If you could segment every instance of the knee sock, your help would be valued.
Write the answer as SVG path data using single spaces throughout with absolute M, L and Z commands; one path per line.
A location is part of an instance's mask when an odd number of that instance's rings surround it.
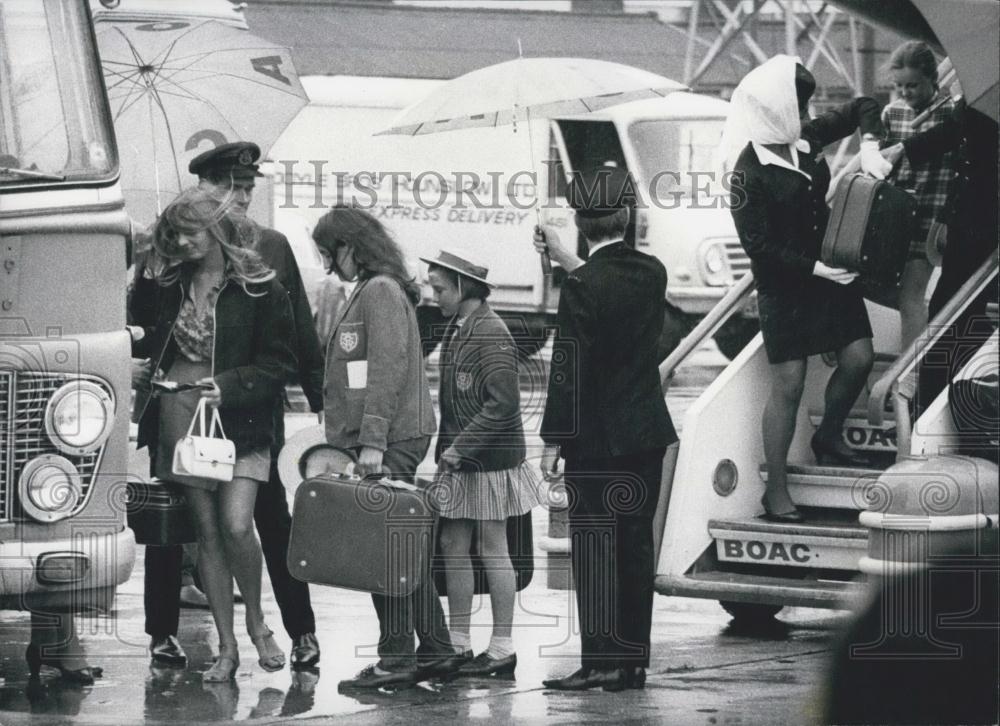
M 471 637 L 469 633 L 462 633 L 451 631 L 450 634 L 452 646 L 456 653 L 463 653 L 471 649 Z

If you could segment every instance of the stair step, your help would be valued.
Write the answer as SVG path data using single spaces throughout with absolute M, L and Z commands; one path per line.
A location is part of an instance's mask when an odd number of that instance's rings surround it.
M 867 411 L 855 409 L 849 415 L 845 422 L 842 439 L 850 447 L 856 450 L 883 453 L 893 453 L 897 451 L 896 430 L 894 418 L 889 411 L 882 425 L 874 425 L 868 422 Z M 823 415 L 822 410 L 810 409 L 809 413 L 810 419 L 814 426 L 819 426 Z
M 788 489 L 792 499 L 797 505 L 822 508 L 845 509 L 859 511 L 864 509 L 875 500 L 876 492 L 873 487 L 883 469 L 871 468 L 856 468 L 810 465 L 789 465 L 787 469 Z M 760 470 L 762 479 L 765 483 L 768 479 L 766 467 L 762 465 Z
M 796 577 L 780 577 L 718 571 L 708 571 L 682 575 L 657 575 L 654 582 L 656 591 L 667 596 L 707 597 L 715 599 L 792 606 L 834 608 L 849 606 L 860 594 L 864 586 L 860 580 L 845 581 L 835 580 L 806 580 Z

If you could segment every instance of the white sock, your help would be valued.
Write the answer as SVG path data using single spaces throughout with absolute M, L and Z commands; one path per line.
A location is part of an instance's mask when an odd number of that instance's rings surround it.
M 469 633 L 462 633 L 451 631 L 450 636 L 452 645 L 455 652 L 461 654 L 471 649 L 471 637 Z
M 506 658 L 515 652 L 512 637 L 500 638 L 502 637 L 493 636 L 486 652 L 491 658 L 498 659 Z

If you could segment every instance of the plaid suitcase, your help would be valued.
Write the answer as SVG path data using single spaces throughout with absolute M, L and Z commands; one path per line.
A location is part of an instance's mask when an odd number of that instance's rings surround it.
M 869 298 L 890 297 L 900 284 L 903 268 L 907 260 L 916 212 L 916 201 L 912 195 L 888 182 L 875 179 L 862 174 L 849 174 L 841 179 L 833 197 L 830 216 L 822 245 L 821 258 L 826 264 L 859 272 L 859 279 Z
M 435 530 L 435 517 L 427 505 L 423 491 L 411 485 L 399 482 L 363 480 L 339 475 L 325 475 L 301 482 L 295 495 L 287 563 L 291 575 L 306 582 L 394 596 L 409 595 L 418 585 L 431 555 Z

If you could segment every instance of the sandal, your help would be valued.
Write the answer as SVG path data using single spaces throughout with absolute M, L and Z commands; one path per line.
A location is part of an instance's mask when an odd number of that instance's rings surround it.
M 263 670 L 270 672 L 274 672 L 282 669 L 285 664 L 285 655 L 273 638 L 273 632 L 269 629 L 267 629 L 258 636 L 251 635 L 251 641 L 257 650 L 259 658 L 258 663 Z
M 220 653 L 211 667 L 203 673 L 203 682 L 214 683 L 233 681 L 239 665 L 239 659 L 238 654 Z

